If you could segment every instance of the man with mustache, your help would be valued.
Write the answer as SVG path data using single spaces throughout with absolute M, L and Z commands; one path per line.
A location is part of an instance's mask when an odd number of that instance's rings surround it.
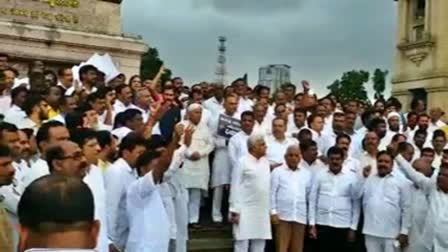
M 17 210 L 17 206 L 21 196 L 25 188 L 24 183 L 24 178 L 30 169 L 27 164 L 22 158 L 22 151 L 20 143 L 19 130 L 15 125 L 8 123 L 4 122 L 0 124 L 0 144 L 8 146 L 11 151 L 11 157 L 14 159 L 12 164 L 15 170 L 15 173 L 13 182 L 11 185 L 2 187 L 0 189 L 0 197 L 3 197 L 4 204 L 9 216 L 10 222 L 14 225 L 18 225 Z M 14 244 L 16 245 L 18 241 L 18 233 L 14 231 Z
M 46 152 L 46 157 L 51 174 L 60 175 L 82 179 L 88 186 L 92 192 L 94 200 L 95 210 L 95 219 L 99 220 L 102 227 L 99 233 L 98 241 L 96 249 L 100 252 L 109 251 L 108 247 L 106 214 L 105 195 L 104 183 L 101 170 L 92 163 L 93 161 L 92 156 L 98 156 L 99 148 L 97 140 L 94 132 L 87 129 L 83 129 L 71 138 L 81 143 L 78 145 L 77 143 L 69 141 L 64 141 L 56 145 L 49 147 Z
M 363 175 L 367 178 L 362 192 L 363 199 L 364 221 L 363 233 L 365 236 L 365 244 L 368 252 L 391 252 L 395 251 L 398 242 L 402 250 L 408 246 L 408 234 L 410 226 L 410 183 L 393 169 L 394 163 L 394 159 L 388 152 L 382 151 L 377 154 L 377 174 L 369 176 L 370 168 L 364 168 Z
M 3 205 L 3 200 L 0 196 L 0 251 L 13 251 L 13 238 L 12 236 L 13 228 L 11 224 L 8 219 L 8 216 L 5 209 Z M 0 144 L 0 187 L 5 186 L 11 185 L 13 181 L 14 177 L 15 170 L 12 165 L 13 159 L 12 161 L 11 153 L 8 147 Z
M 336 137 L 336 144 L 335 146 L 343 150 L 344 155 L 343 158 L 343 169 L 346 170 L 356 173 L 358 172 L 361 166 L 359 160 L 353 157 L 349 154 L 349 151 L 351 143 L 351 139 L 349 135 L 345 134 L 341 134 Z

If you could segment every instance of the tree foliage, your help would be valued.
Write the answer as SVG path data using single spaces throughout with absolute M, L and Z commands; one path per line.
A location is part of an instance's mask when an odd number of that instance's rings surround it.
M 377 99 L 382 98 L 385 90 L 386 84 L 386 79 L 389 72 L 387 70 L 375 69 L 375 70 L 372 77 L 373 87 L 373 88 L 375 91 L 375 99 Z
M 365 83 L 369 81 L 369 76 L 370 76 L 369 72 L 362 70 L 352 70 L 344 73 L 340 80 L 335 80 L 332 84 L 327 87 L 330 91 L 332 95 L 336 96 L 339 101 L 344 104 L 345 103 L 352 100 L 364 101 L 368 101 L 368 97 L 367 92 L 365 87 Z
M 164 64 L 163 60 L 160 59 L 158 50 L 156 48 L 152 48 L 150 47 L 147 52 L 142 55 L 140 70 L 140 76 L 144 79 L 152 79 L 156 76 L 160 69 L 160 67 Z M 162 83 L 171 78 L 171 74 L 172 74 L 171 70 L 166 68 L 165 73 L 162 77 Z

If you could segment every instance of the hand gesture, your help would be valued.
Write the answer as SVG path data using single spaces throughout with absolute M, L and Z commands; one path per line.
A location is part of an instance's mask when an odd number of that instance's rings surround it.
M 175 125 L 175 131 L 174 129 L 175 137 L 181 137 L 184 133 L 184 125 L 180 123 L 179 123 Z
M 194 132 L 194 129 L 192 125 L 189 125 L 188 127 L 184 129 L 184 143 L 188 148 L 191 144 L 192 140 L 192 136 Z
M 364 167 L 362 173 L 363 171 L 363 175 L 366 179 L 370 174 L 372 169 L 371 165 L 367 165 L 369 166 Z
M 160 120 L 163 116 L 169 109 L 169 104 L 163 104 L 160 102 L 156 102 L 152 104 L 150 108 L 151 117 L 152 117 L 154 122 L 156 122 Z
M 166 69 L 163 64 L 162 64 L 159 70 L 159 71 L 161 74 L 165 74 L 166 73 Z
M 302 86 L 305 93 L 310 90 L 310 85 L 308 81 L 304 80 L 300 83 L 302 83 Z

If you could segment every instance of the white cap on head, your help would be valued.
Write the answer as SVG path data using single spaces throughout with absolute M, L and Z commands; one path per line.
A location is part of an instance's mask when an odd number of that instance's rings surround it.
M 396 118 L 400 119 L 400 114 L 396 112 L 390 112 L 389 114 L 388 112 L 387 119 L 389 119 L 393 117 L 398 117 Z

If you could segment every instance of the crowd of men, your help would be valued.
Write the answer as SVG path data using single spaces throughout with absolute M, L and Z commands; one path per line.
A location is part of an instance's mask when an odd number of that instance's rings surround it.
M 217 224 L 231 223 L 233 227 L 234 251 L 320 252 L 343 251 L 389 252 L 396 251 L 419 252 L 448 252 L 448 169 L 447 126 L 442 122 L 443 112 L 440 108 L 426 108 L 424 101 L 415 99 L 408 111 L 396 98 L 379 99 L 371 106 L 365 101 L 352 100 L 340 102 L 332 94 L 319 98 L 310 89 L 309 82 L 303 81 L 301 90 L 291 83 L 274 92 L 264 85 L 250 88 L 243 77 L 226 86 L 202 83 L 187 87 L 179 77 L 162 83 L 163 66 L 153 80 L 146 80 L 134 75 L 127 81 L 123 73 L 105 84 L 103 73 L 91 64 L 79 68 L 79 81 L 74 81 L 71 67 L 62 68 L 56 73 L 48 69 L 42 61 L 30 62 L 27 78 L 19 78 L 17 71 L 10 67 L 8 55 L 0 54 L 0 113 L 4 116 L 0 126 L 0 251 L 56 251 L 67 249 L 104 252 L 128 251 L 133 252 L 187 252 L 188 228 L 200 228 L 205 213 Z M 211 198 L 211 212 L 200 211 L 207 198 Z

